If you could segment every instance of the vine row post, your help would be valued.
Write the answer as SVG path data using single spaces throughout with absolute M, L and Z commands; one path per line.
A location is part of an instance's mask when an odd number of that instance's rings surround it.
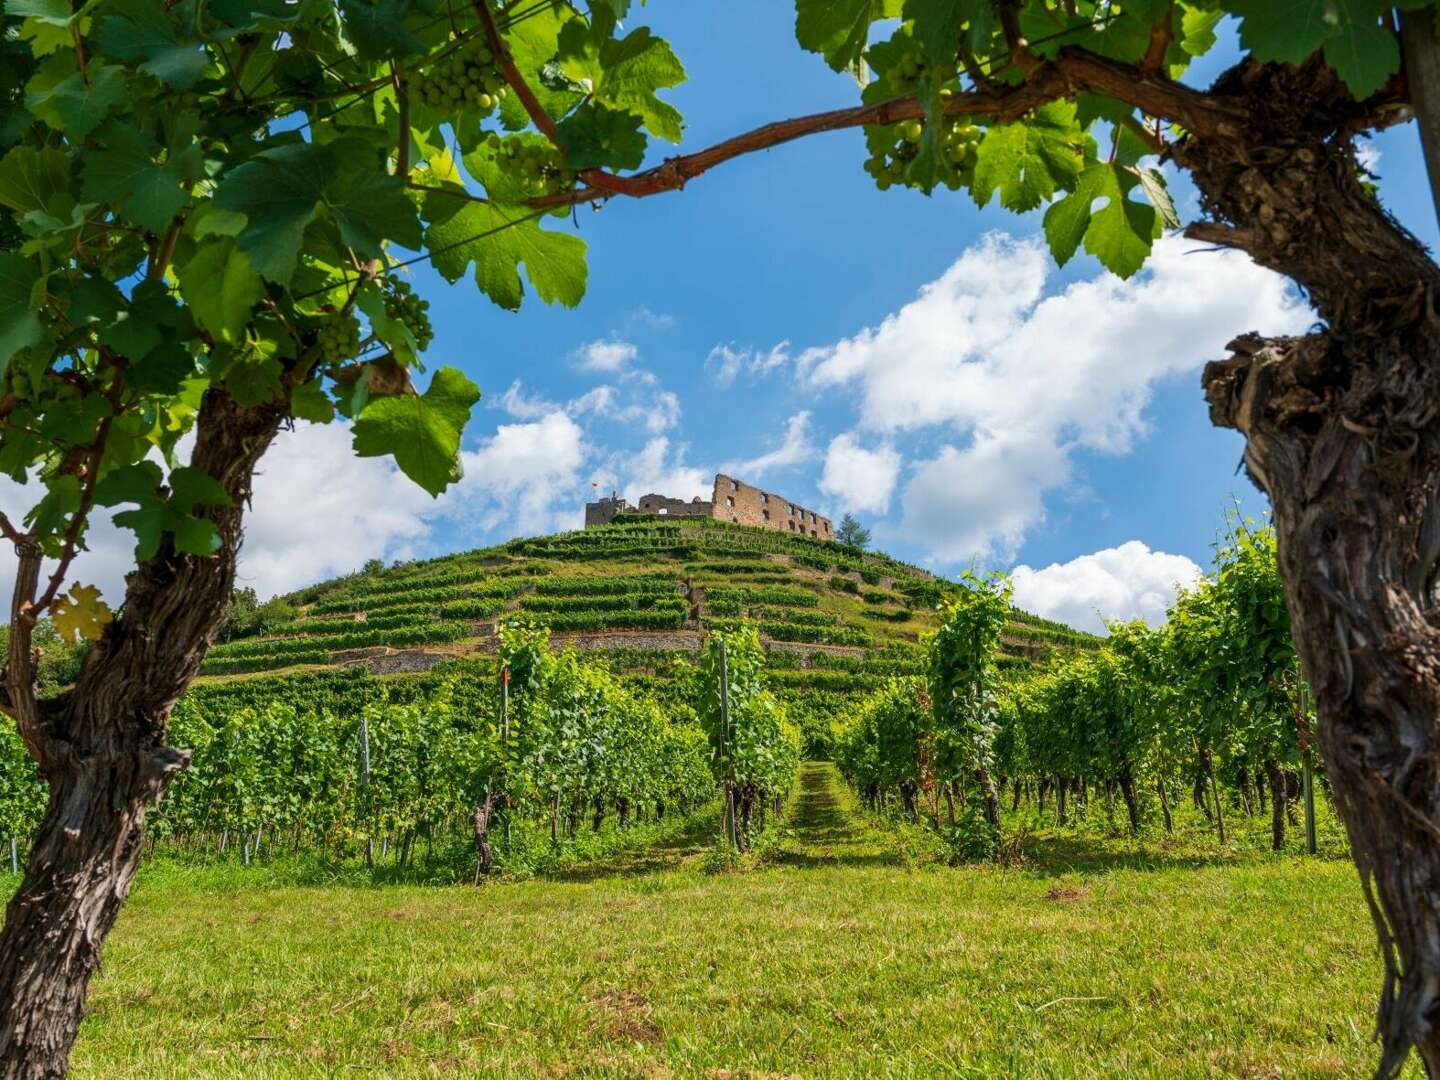
M 364 810 L 367 827 L 367 836 L 365 846 L 365 864 L 368 869 L 374 866 L 373 831 L 373 824 L 370 819 L 370 753 L 368 719 L 362 711 L 359 729 L 359 746 L 360 768 Z

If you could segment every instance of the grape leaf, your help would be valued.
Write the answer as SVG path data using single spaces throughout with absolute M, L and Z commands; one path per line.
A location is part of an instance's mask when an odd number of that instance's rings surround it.
M 98 640 L 106 627 L 113 619 L 113 612 L 101 598 L 100 590 L 96 586 L 75 584 L 71 588 L 68 595 L 57 598 L 52 607 L 51 616 L 56 630 L 64 640 L 73 645 L 82 640 Z
M 23 214 L 33 210 L 45 210 L 55 195 L 67 192 L 70 182 L 70 166 L 68 157 L 58 150 L 51 148 L 38 149 L 23 145 L 12 148 L 0 162 L 0 204 Z
M 1381 14 L 1391 6 L 1379 0 L 1233 0 L 1232 9 L 1241 16 L 1240 41 L 1258 60 L 1299 63 L 1323 47 L 1326 60 L 1342 78 L 1356 98 L 1364 98 L 1379 88 L 1399 67 L 1399 49 L 1393 33 L 1379 25 Z
M 1084 135 L 1076 123 L 1076 107 L 1070 102 L 1056 102 L 1039 108 L 1026 122 L 990 127 L 980 143 L 971 191 L 977 205 L 986 206 L 998 188 L 1001 206 L 1015 212 L 1034 210 L 1059 190 L 1072 188 L 1083 164 Z
M 587 276 L 584 241 L 570 234 L 542 230 L 533 218 L 518 210 L 468 201 L 455 210 L 456 200 L 440 194 L 427 198 L 427 216 L 431 221 L 425 244 L 433 253 L 432 264 L 450 283 L 458 280 L 473 261 L 475 282 L 498 305 L 512 311 L 520 307 L 524 292 L 518 271 L 522 262 L 532 286 L 542 300 L 574 307 L 584 295 Z
M 1128 278 L 1138 271 L 1148 256 L 1160 227 L 1156 209 L 1126 197 L 1140 181 L 1133 170 L 1110 163 L 1095 162 L 1080 174 L 1073 192 L 1051 205 L 1044 218 L 1044 230 L 1053 255 L 1061 267 L 1071 259 L 1081 244 L 1107 268 L 1122 278 Z M 1098 199 L 1106 199 L 1106 205 L 1097 211 L 1091 209 Z
M 200 246 L 189 260 L 176 270 L 182 295 L 190 306 L 197 322 L 221 342 L 235 342 L 242 336 L 249 321 L 251 308 L 264 294 L 263 285 L 251 268 L 248 257 L 227 237 Z
M 85 156 L 84 192 L 88 199 L 113 205 L 132 221 L 156 233 L 163 232 L 188 199 L 181 186 L 187 179 L 188 159 L 184 154 L 158 165 L 153 159 L 154 147 L 138 130 L 117 118 L 105 125 L 97 135 L 103 148 L 88 150 Z
M 1364 99 L 1381 88 L 1400 68 L 1400 52 L 1396 35 L 1379 25 L 1374 14 L 1366 21 L 1363 11 L 1358 11 L 1354 20 L 1344 21 L 1338 34 L 1324 44 L 1324 59 L 1343 80 L 1356 99 Z M 1353 0 L 1336 0 L 1342 7 L 1365 8 L 1367 4 Z
M 179 28 L 183 23 L 168 16 L 169 8 L 143 0 L 111 0 L 105 10 L 112 12 L 99 23 L 101 48 L 106 54 L 122 60 L 140 62 L 140 68 L 178 90 L 187 90 L 201 78 L 210 62 L 208 54 L 198 39 L 183 37 Z
M 306 227 L 315 218 L 327 187 L 335 176 L 335 163 L 327 149 L 308 143 L 292 143 L 266 149 L 226 174 L 213 198 L 219 208 L 245 214 L 248 221 L 237 237 L 240 248 L 246 252 L 255 271 L 271 281 L 285 285 L 293 276 Z
M 405 19 L 415 7 L 413 0 L 341 0 L 340 5 L 347 35 L 355 46 L 358 55 L 366 59 L 392 59 L 425 51 L 425 46 L 405 27 Z
M 797 0 L 796 37 L 803 48 L 822 54 L 833 70 L 841 72 L 853 67 L 861 58 L 868 42 L 870 25 L 878 20 L 901 16 L 902 0 Z
M 39 86 L 43 79 L 39 76 L 28 84 L 25 102 L 30 111 L 56 128 L 75 138 L 82 138 L 96 128 L 112 109 L 126 99 L 125 69 L 115 65 L 92 65 L 84 77 L 78 72 L 47 87 Z
M 32 303 L 32 293 L 41 276 L 39 266 L 16 252 L 0 252 L 0 374 L 4 371 L 18 350 L 38 344 L 44 337 L 43 325 Z
M 437 495 L 458 478 L 458 453 L 463 429 L 480 394 L 478 388 L 460 371 L 447 367 L 438 369 L 425 393 L 371 399 L 354 424 L 354 451 L 361 457 L 392 455 L 403 472 L 432 495 Z

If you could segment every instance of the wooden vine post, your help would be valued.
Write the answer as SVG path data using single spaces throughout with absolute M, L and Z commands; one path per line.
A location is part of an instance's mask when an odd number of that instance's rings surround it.
M 358 733 L 359 745 L 359 757 L 364 815 L 367 825 L 367 836 L 365 846 L 365 864 L 368 869 L 374 866 L 373 824 L 370 817 L 370 753 L 368 719 L 362 711 Z

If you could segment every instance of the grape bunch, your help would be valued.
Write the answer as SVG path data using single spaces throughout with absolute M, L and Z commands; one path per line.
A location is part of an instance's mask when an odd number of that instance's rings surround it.
M 508 94 L 503 75 L 496 66 L 494 54 L 484 42 L 477 40 L 447 56 L 414 78 L 413 88 L 419 99 L 432 108 L 450 113 L 473 109 L 483 116 L 493 111 Z
M 384 298 L 384 306 L 387 317 L 405 324 L 415 339 L 419 351 L 425 351 L 433 338 L 433 328 L 428 316 L 429 302 L 415 294 L 408 281 L 388 279 Z
M 940 181 L 952 191 L 969 185 L 973 177 L 982 131 L 964 118 L 943 118 L 940 151 L 948 167 Z M 888 149 L 875 152 L 865 163 L 864 168 L 875 180 L 878 188 L 883 191 L 897 183 L 904 183 L 908 166 L 918 156 L 924 125 L 920 119 L 910 119 L 893 126 L 897 138 Z
M 316 340 L 322 362 L 329 363 L 339 363 L 351 359 L 360 351 L 360 327 L 358 322 L 353 316 L 336 313 L 323 318 L 318 327 Z
M 575 185 L 576 171 L 567 168 L 560 152 L 550 145 L 513 138 L 504 138 L 491 131 L 486 137 L 486 144 L 501 171 L 518 184 L 536 194 L 567 189 Z

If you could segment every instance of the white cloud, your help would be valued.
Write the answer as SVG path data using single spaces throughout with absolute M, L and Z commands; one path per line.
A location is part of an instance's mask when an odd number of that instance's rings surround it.
M 672 444 L 668 438 L 661 436 L 647 441 L 641 450 L 632 454 L 621 453 L 611 456 L 605 475 L 622 477 L 621 488 L 626 498 L 634 502 L 644 495 L 654 493 L 687 500 L 699 495 L 703 501 L 712 497 L 714 472 L 685 464 L 686 446 Z
M 719 344 L 713 347 L 704 362 L 706 369 L 710 371 L 713 379 L 720 386 L 730 386 L 742 372 L 757 378 L 762 378 L 789 363 L 791 358 L 789 340 L 778 342 L 768 351 L 762 351 L 749 347 L 738 347 L 733 344 Z
M 478 450 L 461 452 L 465 477 L 446 494 L 446 512 L 460 518 L 473 517 L 486 531 L 505 524 L 522 533 L 541 533 L 577 527 L 582 523 L 585 497 L 579 472 L 587 454 L 580 425 L 561 410 L 532 422 L 499 426 L 494 434 Z
M 726 463 L 720 471 L 751 481 L 759 480 L 769 474 L 813 460 L 818 456 L 810 435 L 810 425 L 811 415 L 809 411 L 802 411 L 791 416 L 787 423 L 784 438 L 779 446 L 754 458 Z
M 648 397 L 632 393 L 630 400 L 622 402 L 620 392 L 612 385 L 601 385 L 566 404 L 565 411 L 576 418 L 588 414 L 627 425 L 640 427 L 650 434 L 662 434 L 679 424 L 681 408 L 678 396 L 673 392 L 655 389 Z M 651 379 L 626 380 L 648 388 L 654 387 L 659 380 Z
M 597 340 L 580 347 L 574 355 L 580 369 L 588 371 L 605 372 L 617 372 L 638 357 L 638 349 L 634 344 L 626 341 L 615 339 L 613 340 Z
M 502 395 L 493 402 L 492 407 L 498 407 L 515 418 L 528 420 L 537 419 L 556 410 L 557 405 L 539 396 L 528 396 L 524 393 L 521 381 L 516 379 Z
M 836 499 L 846 511 L 883 513 L 888 510 L 892 493 L 898 478 L 901 462 L 900 454 L 887 442 L 872 450 L 862 447 L 854 433 L 845 433 L 833 438 L 827 449 L 822 477 L 819 482 L 820 490 Z
M 301 424 L 295 430 L 281 433 L 261 461 L 257 471 L 251 510 L 247 514 L 238 572 L 238 585 L 252 585 L 262 597 L 283 592 L 356 568 L 372 557 L 407 557 L 429 531 L 429 521 L 443 506 L 403 475 L 389 458 L 356 458 L 349 426 Z
M 1269 333 L 1300 332 L 1314 317 L 1280 277 L 1237 253 L 1194 253 L 1194 245 L 1175 237 L 1158 242 L 1145 270 L 1127 282 L 1108 274 L 1070 284 L 1054 295 L 1044 295 L 1053 264 L 1040 242 L 993 234 L 963 254 L 940 278 L 922 288 L 917 298 L 875 326 L 830 346 L 808 349 L 797 360 L 800 382 L 810 389 L 845 388 L 856 392 L 860 429 L 887 435 L 938 428 L 955 434 L 931 459 L 915 467 L 903 495 L 905 532 L 947 561 L 1012 549 L 1043 516 L 1043 496 L 1070 481 L 1074 451 L 1127 454 L 1149 430 L 1143 414 L 1157 380 L 1194 371 L 1243 329 Z
M 1092 632 L 1104 632 L 1105 621 L 1140 619 L 1157 626 L 1163 623 L 1179 589 L 1188 589 L 1201 575 L 1201 568 L 1185 556 L 1155 551 L 1136 539 L 1124 544 L 1039 569 L 1019 565 L 1013 572 L 1014 603 L 1022 609 Z
M 1358 162 L 1363 169 L 1372 174 L 1376 173 L 1379 167 L 1382 155 L 1379 149 L 1372 140 L 1365 138 L 1357 138 L 1355 145 L 1355 151 Z

